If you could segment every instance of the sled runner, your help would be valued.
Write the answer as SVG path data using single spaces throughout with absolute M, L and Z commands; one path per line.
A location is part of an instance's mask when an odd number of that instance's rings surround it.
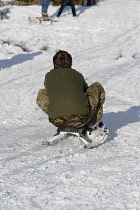
M 32 24 L 40 24 L 45 23 L 45 26 L 47 22 L 48 22 L 50 26 L 53 22 L 54 17 L 29 17 L 28 20 L 29 18 L 29 23 Z
M 70 136 L 76 137 L 84 144 L 84 148 L 93 148 L 97 147 L 102 144 L 107 140 L 109 134 L 109 130 L 108 129 L 104 127 L 104 124 L 100 122 L 97 126 L 96 124 L 92 129 L 94 130 L 92 132 L 88 130 L 87 129 L 86 127 L 80 128 L 59 128 L 57 129 L 57 133 L 52 137 L 46 141 L 44 141 L 43 140 L 42 145 L 51 146 L 58 143 L 60 141 L 65 138 L 68 138 Z

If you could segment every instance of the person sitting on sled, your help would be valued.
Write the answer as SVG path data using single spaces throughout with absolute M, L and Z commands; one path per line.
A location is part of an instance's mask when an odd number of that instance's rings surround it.
M 39 90 L 37 98 L 37 105 L 47 114 L 49 118 L 49 122 L 50 122 L 55 126 L 59 128 L 80 128 L 86 126 L 90 128 L 96 124 L 100 122 L 103 112 L 103 106 L 105 99 L 105 91 L 102 85 L 98 82 L 92 83 L 89 88 L 82 74 L 72 68 L 72 57 L 68 52 L 60 50 L 54 55 L 53 59 L 54 69 L 51 70 L 46 74 L 44 83 L 45 89 Z

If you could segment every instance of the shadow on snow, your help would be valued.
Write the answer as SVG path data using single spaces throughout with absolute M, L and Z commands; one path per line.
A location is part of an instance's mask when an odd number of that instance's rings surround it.
M 103 118 L 103 120 L 107 126 L 105 127 L 108 127 L 110 131 L 110 139 L 113 140 L 117 135 L 117 130 L 121 129 L 123 127 L 128 125 L 129 124 L 133 123 L 140 122 L 140 106 L 134 106 L 129 109 L 125 111 L 120 111 L 116 113 L 114 112 L 108 113 L 104 113 Z
M 0 60 L 0 68 L 7 68 L 12 66 L 18 64 L 22 63 L 28 60 L 33 60 L 33 57 L 37 56 L 43 53 L 40 51 L 38 52 L 37 52 L 29 54 L 22 54 L 16 55 L 10 59 Z

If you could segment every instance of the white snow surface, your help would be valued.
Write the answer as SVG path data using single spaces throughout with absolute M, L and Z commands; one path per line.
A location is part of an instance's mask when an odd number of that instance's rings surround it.
M 140 210 L 140 96 L 140 0 L 102 0 L 95 6 L 86 7 L 80 6 L 76 6 L 77 18 L 72 16 L 70 7 L 66 7 L 60 18 L 55 18 L 52 25 L 30 25 L 28 21 L 29 16 L 41 16 L 41 6 L 10 6 L 6 5 L 0 8 L 2 10 L 9 8 L 8 19 L 0 20 L 0 162 L 0 210 L 27 210 L 31 209 L 50 210 L 121 210 L 125 209 L 136 210 Z M 73 68 L 82 73 L 89 85 L 97 81 L 103 85 L 106 91 L 106 100 L 104 106 L 104 110 L 103 121 L 110 130 L 110 136 L 107 142 L 97 148 L 89 150 L 83 148 L 79 140 L 73 138 L 65 140 L 54 146 L 48 147 L 41 145 L 41 142 L 46 140 L 51 136 L 56 133 L 56 127 L 49 123 L 47 115 L 36 105 L 36 98 L 38 90 L 44 87 L 44 82 L 45 74 L 53 68 L 53 64 L 52 60 L 55 53 L 59 49 L 68 51 L 72 55 L 73 61 Z M 55 16 L 60 8 L 49 5 L 49 15 Z M 47 47 L 46 51 L 40 49 Z M 29 49 L 27 53 L 23 48 Z

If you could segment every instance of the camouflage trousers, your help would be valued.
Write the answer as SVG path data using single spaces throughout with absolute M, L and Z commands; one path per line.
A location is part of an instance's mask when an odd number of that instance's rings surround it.
M 66 116 L 60 116 L 54 119 L 50 118 L 49 119 L 50 122 L 57 127 L 74 127 L 79 128 L 84 126 L 85 124 L 90 123 L 95 124 L 100 121 L 101 118 L 103 113 L 103 106 L 105 99 L 105 93 L 104 89 L 100 83 L 96 82 L 94 83 L 88 87 L 87 91 L 86 91 L 90 106 L 90 113 L 88 113 L 85 115 L 78 115 L 74 114 Z M 39 107 L 47 114 L 48 114 L 48 106 L 49 102 L 47 94 L 46 89 L 40 89 L 38 93 L 36 102 Z

